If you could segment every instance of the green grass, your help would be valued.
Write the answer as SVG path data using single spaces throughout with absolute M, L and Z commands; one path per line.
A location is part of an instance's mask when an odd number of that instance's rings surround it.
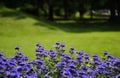
M 17 44 L 18 45 L 21 47 L 21 51 L 23 51 L 25 55 L 29 56 L 31 59 L 35 58 L 35 45 L 38 41 L 39 42 L 48 50 L 51 49 L 56 41 L 59 41 L 66 44 L 66 50 L 68 50 L 68 48 L 72 46 L 75 47 L 76 50 L 83 50 L 89 54 L 91 55 L 95 53 L 100 55 L 106 50 L 115 56 L 120 57 L 120 34 L 120 29 L 119 24 L 111 24 L 103 22 L 103 20 L 96 20 L 90 21 L 88 20 L 84 22 L 78 21 L 77 22 L 73 20 L 65 21 L 66 20 L 52 22 L 43 20 L 39 20 L 31 16 L 25 14 L 21 12 L 12 10 L 4 8 L 0 10 L 0 51 L 4 52 L 5 55 L 9 57 L 10 57 L 14 55 L 14 48 Z

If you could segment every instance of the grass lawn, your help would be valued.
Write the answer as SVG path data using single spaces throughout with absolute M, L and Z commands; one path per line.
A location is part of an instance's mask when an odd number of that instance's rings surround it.
M 35 45 L 38 41 L 39 42 L 48 50 L 51 48 L 53 48 L 54 43 L 57 41 L 59 41 L 66 44 L 66 50 L 68 50 L 68 48 L 72 46 L 75 47 L 76 50 L 83 50 L 89 54 L 90 55 L 94 54 L 95 53 L 101 55 L 104 51 L 108 51 L 109 52 L 113 55 L 119 57 L 120 57 L 120 24 L 112 24 L 103 22 L 99 20 L 89 21 L 84 22 L 76 21 L 78 22 L 71 20 L 67 21 L 61 20 L 63 21 L 56 21 L 52 22 L 43 20 L 39 20 L 33 17 L 20 12 L 11 10 L 9 9 L 4 9 L 4 8 L 0 10 L 0 50 L 2 53 L 3 51 L 6 56 L 10 57 L 14 55 L 14 48 L 17 44 L 18 45 L 21 47 L 21 51 L 23 51 L 25 55 L 29 56 L 31 59 L 35 58 Z

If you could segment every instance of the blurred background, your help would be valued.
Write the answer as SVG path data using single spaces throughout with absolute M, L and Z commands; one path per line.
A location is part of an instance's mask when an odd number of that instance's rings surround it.
M 71 46 L 75 48 L 75 50 L 83 50 L 89 54 L 89 55 L 96 54 L 103 55 L 101 54 L 105 51 L 111 52 L 109 53 L 117 57 L 120 57 L 120 52 L 119 54 L 120 48 L 120 0 L 0 0 L 0 51 L 4 53 L 6 56 L 10 57 L 14 55 L 14 47 L 17 45 L 21 47 L 21 51 L 23 51 L 25 55 L 29 56 L 31 59 L 35 58 L 34 53 L 35 55 L 35 44 L 39 42 L 46 50 L 49 50 L 54 47 L 55 42 L 59 41 L 65 44 L 66 44 L 66 51 L 67 49 L 68 51 Z

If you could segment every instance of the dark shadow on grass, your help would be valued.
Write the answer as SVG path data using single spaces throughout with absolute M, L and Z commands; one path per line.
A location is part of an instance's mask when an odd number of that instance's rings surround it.
M 106 21 L 108 20 L 98 19 L 91 20 L 90 19 L 86 19 L 82 20 L 58 20 L 53 22 L 49 21 L 44 21 L 43 19 L 41 23 L 41 19 L 40 22 L 35 23 L 36 26 L 43 26 L 53 30 L 53 29 L 56 30 L 60 29 L 61 30 L 66 32 L 75 33 L 90 32 L 105 32 L 116 31 L 114 32 L 120 31 L 120 23 L 115 23 L 117 24 L 113 23 L 110 23 Z
M 54 21 L 50 21 L 41 19 L 38 18 L 40 17 L 37 17 L 30 15 L 17 11 L 0 11 L 0 17 L 13 17 L 16 19 L 14 20 L 23 19 L 27 17 L 30 17 L 38 21 L 39 22 L 37 22 L 33 25 L 37 26 L 41 26 L 49 28 L 51 30 L 56 30 L 54 31 L 61 30 L 66 32 L 75 33 L 90 32 L 103 32 L 116 31 L 114 32 L 120 31 L 120 23 L 111 23 L 107 22 L 107 19 L 92 19 L 94 20 L 87 19 L 79 20 L 73 19 L 75 20 L 61 19 L 55 19 Z
M 4 11 L 0 12 L 0 17 L 12 17 L 16 19 L 17 20 L 26 18 L 26 16 L 22 14 L 18 11 Z

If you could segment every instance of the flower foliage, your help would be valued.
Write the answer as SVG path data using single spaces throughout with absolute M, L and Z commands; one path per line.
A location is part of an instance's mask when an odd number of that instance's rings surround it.
M 43 48 L 38 42 L 36 45 L 36 51 L 35 49 L 36 58 L 35 60 L 31 60 L 20 51 L 20 47 L 18 46 L 15 47 L 15 56 L 13 56 L 10 58 L 5 57 L 3 53 L 1 51 L 0 54 L 0 78 L 120 78 L 120 59 L 115 57 L 111 55 L 107 52 L 104 52 L 102 57 L 101 57 L 96 54 L 95 54 L 91 57 L 83 51 L 76 50 L 72 47 L 71 47 L 68 52 L 70 53 L 64 53 L 66 52 L 65 47 L 67 45 L 60 43 L 62 42 L 56 42 L 55 44 L 55 48 L 51 49 L 48 51 Z

